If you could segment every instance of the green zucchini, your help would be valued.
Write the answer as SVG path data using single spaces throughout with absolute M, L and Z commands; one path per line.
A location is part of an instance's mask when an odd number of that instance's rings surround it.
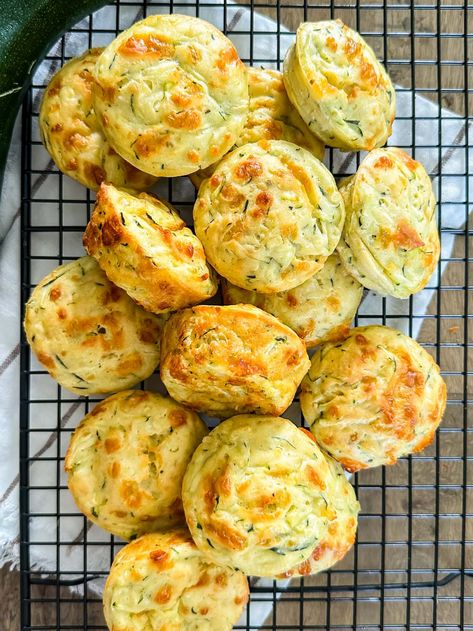
M 35 70 L 48 51 L 64 32 L 84 17 L 108 2 L 102 0 L 0 0 L 0 122 L 0 186 L 1 186 L 14 123 L 25 92 L 29 86 Z

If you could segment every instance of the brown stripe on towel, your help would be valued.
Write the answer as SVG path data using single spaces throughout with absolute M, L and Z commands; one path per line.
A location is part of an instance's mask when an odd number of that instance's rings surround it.
M 93 525 L 93 523 L 87 520 L 86 525 L 85 527 L 82 527 L 80 531 L 76 536 L 71 544 L 69 544 L 68 548 L 69 552 L 75 544 L 76 545 L 79 544 L 83 542 L 84 535 L 89 532 Z
M 227 26 L 226 30 L 228 31 L 226 32 L 231 32 L 237 25 L 243 15 L 246 11 L 246 9 L 242 7 L 234 14 L 230 22 Z
M 74 413 L 84 401 L 86 399 L 82 397 L 72 404 L 61 418 L 59 428 L 63 429 L 66 425 Z M 31 458 L 39 458 L 57 439 L 57 430 L 54 430 L 49 436 L 47 440 L 40 449 L 31 456 Z M 18 473 L 0 499 L 0 503 L 6 500 L 17 485 L 19 481 L 19 475 Z
M 20 351 L 20 344 L 17 344 L 14 348 L 0 365 L 0 377 L 5 371 L 12 363 L 18 356 Z
M 442 156 L 440 161 L 436 165 L 430 172 L 430 175 L 434 176 L 438 176 L 441 172 L 442 167 L 444 167 L 451 158 L 455 152 L 459 150 L 462 147 L 454 146 L 450 146 L 446 152 Z M 464 139 L 466 132 L 467 126 L 466 121 L 453 140 L 452 145 L 457 145 Z

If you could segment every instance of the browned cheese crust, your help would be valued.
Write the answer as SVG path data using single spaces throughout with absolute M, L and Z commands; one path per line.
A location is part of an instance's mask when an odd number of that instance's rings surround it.
M 223 418 L 238 412 L 251 412 L 263 414 L 279 414 L 289 406 L 300 382 L 310 364 L 304 344 L 292 330 L 264 311 L 249 305 L 200 306 L 185 310 L 171 316 L 163 336 L 161 377 L 171 396 L 190 408 Z
M 84 235 L 83 242 L 88 253 L 96 259 L 111 281 L 122 288 L 137 302 L 147 310 L 157 314 L 179 309 L 208 299 L 217 292 L 217 283 L 215 275 L 207 263 L 202 245 L 171 205 L 145 193 L 134 196 L 109 185 L 102 185 L 99 191 L 95 208 Z

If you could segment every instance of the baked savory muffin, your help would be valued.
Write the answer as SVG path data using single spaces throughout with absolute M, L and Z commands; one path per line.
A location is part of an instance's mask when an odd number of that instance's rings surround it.
M 197 547 L 211 560 L 221 565 L 237 568 L 247 574 L 261 576 L 274 576 L 287 571 L 308 558 L 313 550 L 326 536 L 329 524 L 336 516 L 330 493 L 332 486 L 332 472 L 323 454 L 314 441 L 287 419 L 265 416 L 239 415 L 224 421 L 209 434 L 195 451 L 184 477 L 182 495 L 186 520 Z
M 339 19 L 319 22 L 301 24 L 297 30 L 296 41 L 288 51 L 284 64 L 284 79 L 288 95 L 311 130 L 328 145 L 345 150 L 369 150 L 383 145 L 391 134 L 396 102 L 395 91 L 388 74 L 364 39 Z
M 438 367 L 429 353 L 411 338 L 394 329 L 380 325 L 354 328 L 343 342 L 323 344 L 313 355 L 311 368 L 303 381 L 300 399 L 302 411 L 318 443 L 349 471 L 395 463 L 398 458 L 421 450 L 432 442 L 444 411 L 446 402 L 446 388 Z
M 324 158 L 324 144 L 312 133 L 289 100 L 284 84 L 282 73 L 278 70 L 253 67 L 248 67 L 249 109 L 249 114 L 242 132 L 235 144 L 237 147 L 245 144 L 262 140 L 285 140 L 304 147 L 320 160 Z M 201 171 L 197 171 L 189 176 L 197 189 L 205 178 L 212 176 L 216 165 L 212 165 Z
M 203 20 L 186 15 L 152 15 L 134 24 L 118 36 L 104 51 L 97 61 L 94 72 L 96 83 L 94 102 L 107 138 L 119 154 L 138 168 L 157 176 L 175 176 L 189 174 L 218 160 L 229 150 L 240 135 L 248 110 L 248 86 L 246 69 L 231 41 L 214 26 Z
M 174 530 L 167 533 L 157 533 L 145 535 L 121 549 L 114 560 L 105 587 L 103 598 L 105 620 L 111 631 L 230 631 L 242 612 L 249 596 L 248 581 L 243 574 L 225 567 L 219 567 L 210 562 L 199 552 L 188 533 L 182 530 Z
M 127 162 L 114 151 L 106 139 L 93 107 L 93 81 L 92 72 L 98 57 L 104 49 L 94 48 L 69 61 L 54 75 L 45 91 L 39 114 L 39 126 L 43 143 L 60 170 L 89 188 L 96 190 L 103 181 L 110 182 L 120 187 L 135 190 L 143 190 L 149 187 L 155 182 L 156 178 L 139 170 Z
M 161 379 L 172 397 L 190 408 L 219 417 L 227 417 L 238 412 L 251 412 L 277 415 L 284 411 L 290 404 L 302 379 L 311 364 L 303 343 L 294 332 L 271 315 L 251 305 L 221 306 L 208 305 L 191 308 L 172 315 L 163 332 L 161 362 Z
M 287 290 L 303 283 L 320 269 L 339 241 L 345 216 L 343 202 L 333 177 L 323 164 L 307 150 L 285 141 L 275 140 L 248 144 L 231 152 L 220 162 L 213 175 L 201 185 L 194 208 L 195 232 L 202 242 L 209 261 L 222 276 L 239 287 L 264 293 L 273 293 Z
M 342 238 L 338 246 L 338 250 L 346 269 L 366 287 L 382 294 L 405 298 L 423 288 L 427 283 L 439 259 L 440 247 L 435 214 L 435 200 L 430 179 L 423 166 L 400 149 L 392 147 L 373 151 L 364 159 L 355 175 L 342 181 L 340 189 L 345 202 L 347 216 Z
M 159 363 L 160 341 L 164 319 L 144 311 L 123 291 L 111 283 L 95 261 L 89 257 L 84 257 L 58 267 L 43 279 L 35 288 L 25 308 L 24 328 L 29 343 L 37 358 L 60 385 L 77 394 L 84 395 L 113 392 L 131 387 L 150 376 Z
M 117 536 L 131 540 L 145 533 L 165 529 L 184 522 L 181 498 L 182 477 L 195 449 L 207 432 L 205 424 L 195 413 L 187 410 L 169 398 L 149 392 L 129 390 L 111 396 L 99 404 L 85 417 L 72 436 L 65 460 L 65 469 L 68 475 L 68 485 L 77 505 L 87 518 Z
M 307 560 L 283 574 L 280 578 L 285 577 L 297 577 L 315 574 L 328 569 L 343 558 L 354 544 L 356 537 L 358 518 L 360 507 L 354 489 L 346 477 L 340 464 L 330 457 L 324 454 L 332 473 L 332 485 L 329 491 L 335 515 L 334 519 L 330 522 L 325 537 L 320 541 Z
M 324 341 L 342 339 L 348 332 L 350 324 L 355 315 L 362 297 L 363 287 L 358 281 L 347 273 L 342 265 L 338 255 L 334 253 L 329 257 L 321 270 L 308 280 L 293 289 L 275 294 L 262 294 L 239 288 L 223 280 L 222 284 L 223 296 L 225 304 L 247 303 L 252 304 L 272 314 L 298 334 L 309 348 Z
M 139 304 L 149 311 L 159 313 L 175 310 L 206 300 L 217 292 L 217 283 L 214 272 L 207 265 L 202 244 L 170 205 L 146 193 L 135 196 L 109 185 L 101 185 L 94 211 L 84 234 L 83 243 L 88 253 L 94 256 L 110 280 L 122 288 Z

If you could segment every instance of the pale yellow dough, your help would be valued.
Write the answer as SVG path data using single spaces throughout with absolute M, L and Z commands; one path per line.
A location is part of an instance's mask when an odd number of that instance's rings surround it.
M 332 471 L 332 487 L 330 492 L 336 516 L 329 524 L 325 537 L 317 545 L 307 560 L 283 574 L 280 578 L 297 577 L 302 577 L 319 573 L 328 569 L 344 558 L 355 542 L 358 522 L 358 516 L 360 505 L 356 497 L 355 490 L 348 480 L 340 464 L 328 455 L 324 454 L 328 464 Z
M 93 258 L 83 257 L 56 268 L 37 285 L 26 305 L 24 327 L 28 341 L 37 358 L 60 385 L 77 394 L 109 393 L 130 388 L 151 375 L 159 363 L 160 343 L 164 317 L 148 313 L 135 303 L 124 291 L 112 284 Z
M 248 143 L 264 140 L 286 140 L 305 148 L 321 161 L 324 156 L 324 145 L 320 139 L 312 133 L 289 100 L 284 84 L 282 73 L 278 70 L 255 67 L 248 67 L 249 107 L 249 114 L 242 132 L 235 144 L 236 148 Z M 205 169 L 191 174 L 190 178 L 197 189 L 198 189 L 203 180 L 211 176 L 215 170 L 217 164 L 213 164 Z
M 289 49 L 284 62 L 284 80 L 289 97 L 310 129 L 328 145 L 350 151 L 369 150 L 383 145 L 391 134 L 396 104 L 395 90 L 386 71 L 364 39 L 340 20 L 302 23 L 297 29 L 296 42 Z
M 210 23 L 187 15 L 150 15 L 134 24 L 113 40 L 98 59 L 94 72 L 95 82 L 95 107 L 109 142 L 121 156 L 141 170 L 156 176 L 171 176 L 186 175 L 217 161 L 231 148 L 241 133 L 248 111 L 248 86 L 246 70 L 232 42 Z
M 298 387 L 310 364 L 304 344 L 294 332 L 271 315 L 251 305 L 213 306 L 202 305 L 173 314 L 169 320 L 163 334 L 161 362 L 161 378 L 171 396 L 189 408 L 219 417 L 227 417 L 239 412 L 249 412 L 277 415 L 283 412 L 291 403 Z
M 155 182 L 156 178 L 137 169 L 117 154 L 106 138 L 99 120 L 95 113 L 93 103 L 93 78 L 92 74 L 96 61 L 103 49 L 94 48 L 67 62 L 51 79 L 44 93 L 39 115 L 39 126 L 43 143 L 60 170 L 90 189 L 97 190 L 102 182 L 109 182 L 119 187 L 137 191 L 147 189 Z
M 80 510 L 92 521 L 113 534 L 129 540 L 146 533 L 165 529 L 184 522 L 181 495 L 182 477 L 195 449 L 207 432 L 207 428 L 198 416 L 167 397 L 141 390 L 128 390 L 114 395 L 99 403 L 82 421 L 72 436 L 65 460 L 65 469 L 68 476 L 68 486 Z
M 147 534 L 124 547 L 115 557 L 105 587 L 103 598 L 105 620 L 110 631 L 230 631 L 242 612 L 249 596 L 248 581 L 242 573 L 212 564 L 196 547 L 187 531 L 181 530 L 171 530 L 166 533 Z
M 321 269 L 327 258 L 334 250 L 340 238 L 345 215 L 343 201 L 332 176 L 325 166 L 306 149 L 282 140 L 273 140 L 247 144 L 234 150 L 222 160 L 211 177 L 201 185 L 194 208 L 194 221 L 196 233 L 203 244 L 208 260 L 220 275 L 239 287 L 263 293 L 274 293 L 284 291 L 300 285 Z
M 352 329 L 346 340 L 336 343 L 330 342 L 318 347 L 312 359 L 311 368 L 302 382 L 300 400 L 302 412 L 320 446 L 350 471 L 395 463 L 398 458 L 422 450 L 434 440 L 436 430 L 442 419 L 446 403 L 446 385 L 440 374 L 440 370 L 430 354 L 411 338 L 396 330 L 385 326 L 375 325 Z
M 135 196 L 110 185 L 102 185 L 97 196 L 97 201 L 91 218 L 84 234 L 83 241 L 86 251 L 96 259 L 110 280 L 125 290 L 133 299 L 147 310 L 156 313 L 165 313 L 207 300 L 217 292 L 217 282 L 214 272 L 207 264 L 203 247 L 199 240 L 186 225 L 172 206 L 146 193 Z
M 344 199 L 347 216 L 341 240 L 338 245 L 338 252 L 347 271 L 366 287 L 384 295 L 389 295 L 399 298 L 406 298 L 424 288 L 438 263 L 440 252 L 440 245 L 435 212 L 436 204 L 430 179 L 421 163 L 413 159 L 401 149 L 391 147 L 372 151 L 363 161 L 355 175 L 343 181 L 339 187 Z
M 308 348 L 325 341 L 343 338 L 348 332 L 350 324 L 355 315 L 363 294 L 363 287 L 354 277 L 347 273 L 340 260 L 338 254 L 334 253 L 329 257 L 320 271 L 302 284 L 290 290 L 274 294 L 264 294 L 242 289 L 226 281 L 221 284 L 225 304 L 247 303 L 252 304 L 272 314 L 296 332 L 302 339 Z
M 326 459 L 314 440 L 288 420 L 272 416 L 240 415 L 224 421 L 207 436 L 195 452 L 184 477 L 182 495 L 186 520 L 197 547 L 211 560 L 223 566 L 237 568 L 250 575 L 273 576 L 287 571 L 308 559 L 315 547 L 325 539 L 330 524 L 337 516 L 331 493 L 334 484 L 332 471 Z

